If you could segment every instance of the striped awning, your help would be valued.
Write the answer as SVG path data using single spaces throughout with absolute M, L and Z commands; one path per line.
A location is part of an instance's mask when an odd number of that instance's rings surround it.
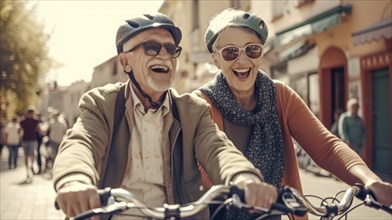
M 377 41 L 384 38 L 385 39 L 391 39 L 392 37 L 392 17 L 386 19 L 376 23 L 364 29 L 352 33 L 352 37 L 353 39 L 354 45 L 369 43 L 373 41 Z
M 304 38 L 313 34 L 317 34 L 325 31 L 333 27 L 335 27 L 341 23 L 341 16 L 344 14 L 350 14 L 353 6 L 349 5 L 340 5 L 336 7 L 330 9 L 313 17 L 309 18 L 302 22 L 289 27 L 276 33 L 276 39 L 273 43 L 273 47 L 284 45 L 292 41 L 297 39 Z

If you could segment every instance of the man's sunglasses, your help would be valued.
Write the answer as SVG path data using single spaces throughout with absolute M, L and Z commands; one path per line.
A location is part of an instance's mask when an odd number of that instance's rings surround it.
M 182 48 L 173 44 L 167 43 L 163 44 L 163 45 L 155 41 L 148 41 L 140 44 L 125 52 L 130 52 L 135 50 L 142 46 L 143 46 L 144 51 L 145 55 L 152 56 L 156 56 L 160 53 L 162 46 L 166 49 L 167 53 L 169 54 L 171 58 L 177 58 L 180 54 L 182 50 Z
M 242 51 L 250 58 L 253 59 L 259 58 L 262 54 L 262 45 L 258 44 L 250 44 L 243 47 L 242 48 L 232 45 L 226 46 L 216 51 L 216 53 L 219 53 L 225 61 L 233 61 L 237 59 Z

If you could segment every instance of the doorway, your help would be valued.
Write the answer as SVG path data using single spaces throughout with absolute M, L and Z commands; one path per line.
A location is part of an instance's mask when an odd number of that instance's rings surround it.
M 331 120 L 331 124 L 333 124 L 336 120 L 334 116 L 336 112 L 345 110 L 345 99 L 346 101 L 345 92 L 345 86 L 344 67 L 342 66 L 340 67 L 336 67 L 331 69 L 331 107 L 330 105 L 331 111 L 331 116 L 330 114 Z
M 333 47 L 329 47 L 322 55 L 320 59 L 320 63 L 319 70 L 320 75 L 319 80 L 320 84 L 320 119 L 326 128 L 331 128 L 333 122 L 335 121 L 334 116 L 334 112 L 339 108 L 344 109 L 345 104 L 345 100 L 348 96 L 348 82 L 347 63 L 347 59 L 344 53 L 341 48 Z
M 391 174 L 391 136 L 390 138 L 391 130 L 391 121 L 390 108 L 391 102 L 389 80 L 390 76 L 388 67 L 387 68 L 379 69 L 372 72 L 372 79 L 373 101 L 373 145 L 373 168 L 376 172 L 386 174 Z

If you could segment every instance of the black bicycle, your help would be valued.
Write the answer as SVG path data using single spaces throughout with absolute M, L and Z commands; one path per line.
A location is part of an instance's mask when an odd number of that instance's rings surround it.
M 217 212 L 222 208 L 229 208 L 234 207 L 255 212 L 260 212 L 260 216 L 256 219 L 262 219 L 274 215 L 290 215 L 290 219 L 295 219 L 295 216 L 302 216 L 308 213 L 319 217 L 323 220 L 347 218 L 348 213 L 362 205 L 382 210 L 392 215 L 392 208 L 381 205 L 375 200 L 373 194 L 359 183 L 341 192 L 332 198 L 319 198 L 322 202 L 318 205 L 314 205 L 315 202 L 310 202 L 308 196 L 304 196 L 293 188 L 285 186 L 279 189 L 278 201 L 269 209 L 258 207 L 248 205 L 244 203 L 244 191 L 235 186 L 216 185 L 206 192 L 201 198 L 194 202 L 182 205 L 176 204 L 166 204 L 161 207 L 149 207 L 145 204 L 134 197 L 132 193 L 126 190 L 119 188 L 112 189 L 108 188 L 99 191 L 102 204 L 106 204 L 106 206 L 85 212 L 70 219 L 77 220 L 85 219 L 94 216 L 99 215 L 110 214 L 109 215 L 122 213 L 126 210 L 135 210 L 139 213 L 136 215 L 156 219 L 181 219 L 187 217 L 191 217 L 203 210 L 212 204 L 219 205 Z M 352 202 L 355 197 L 363 202 L 352 208 Z M 342 199 L 338 200 L 336 196 L 344 192 Z M 217 197 L 224 197 L 225 201 L 216 200 Z M 211 213 L 211 219 L 214 219 L 215 213 Z

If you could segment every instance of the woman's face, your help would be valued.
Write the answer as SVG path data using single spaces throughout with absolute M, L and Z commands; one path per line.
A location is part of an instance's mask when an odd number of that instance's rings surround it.
M 246 47 L 251 44 L 261 45 L 259 40 L 255 33 L 240 28 L 234 27 L 230 27 L 222 32 L 220 36 L 218 37 L 213 55 L 213 57 L 215 64 L 223 73 L 225 77 L 227 83 L 230 89 L 235 93 L 240 92 L 253 91 L 254 86 L 259 67 L 261 63 L 262 58 L 261 54 L 258 58 L 251 58 L 246 54 L 244 50 L 240 50 L 240 52 L 237 58 L 231 61 L 228 61 L 223 58 L 224 52 L 219 49 L 229 46 L 234 46 L 240 48 Z M 258 46 L 251 46 L 245 50 L 258 54 L 260 52 Z

